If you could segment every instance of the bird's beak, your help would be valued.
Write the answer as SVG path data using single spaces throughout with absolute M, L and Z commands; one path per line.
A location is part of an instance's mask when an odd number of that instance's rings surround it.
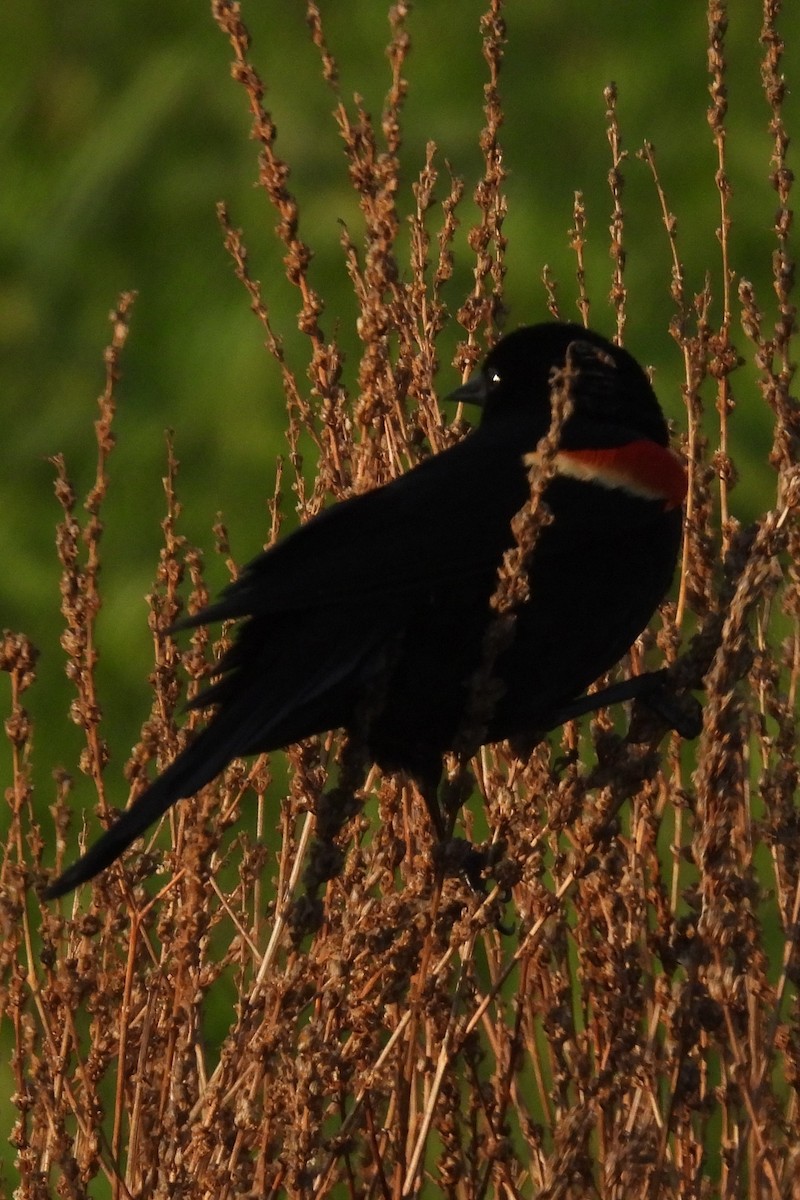
M 482 407 L 488 397 L 487 382 L 484 372 L 478 369 L 462 385 L 446 396 L 445 400 L 450 402 L 472 404 Z

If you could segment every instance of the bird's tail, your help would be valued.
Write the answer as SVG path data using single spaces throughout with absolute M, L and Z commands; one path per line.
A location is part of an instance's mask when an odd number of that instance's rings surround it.
M 191 796 L 218 774 L 236 753 L 218 718 L 211 721 L 178 756 L 168 768 L 157 778 L 79 860 L 63 872 L 45 891 L 45 898 L 52 899 L 60 897 L 92 878 L 116 860 L 132 842 L 169 809 L 178 799 Z

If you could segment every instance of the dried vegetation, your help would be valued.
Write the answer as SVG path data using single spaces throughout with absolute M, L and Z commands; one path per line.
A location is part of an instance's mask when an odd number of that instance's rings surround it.
M 721 2 L 709 4 L 710 127 L 717 149 L 723 296 L 689 295 L 685 286 L 677 229 L 649 145 L 639 153 L 653 175 L 673 256 L 671 338 L 685 365 L 685 449 L 691 479 L 680 587 L 630 657 L 668 660 L 683 681 L 704 681 L 704 729 L 694 748 L 659 733 L 633 743 L 618 713 L 571 725 L 522 763 L 498 746 L 472 762 L 477 795 L 459 818 L 466 836 L 498 845 L 495 875 L 483 896 L 458 875 L 437 883 L 430 823 L 412 786 L 376 774 L 344 810 L 337 733 L 287 750 L 287 773 L 266 761 L 236 763 L 95 884 L 59 907 L 37 902 L 36 884 L 77 851 L 68 775 L 58 775 L 51 819 L 32 808 L 26 690 L 34 683 L 36 652 L 24 635 L 5 633 L 1 659 L 13 690 L 4 730 L 12 748 L 11 819 L 0 875 L 0 1017 L 13 1042 L 16 1120 L 10 1141 L 23 1196 L 209 1196 L 696 1197 L 800 1196 L 798 966 L 796 944 L 800 903 L 797 695 L 800 655 L 798 401 L 790 395 L 796 315 L 777 0 L 765 0 L 762 45 L 775 197 L 772 317 L 728 259 L 732 201 L 726 178 L 725 15 Z M 244 240 L 223 206 L 219 214 L 230 256 L 284 379 L 290 452 L 278 476 L 270 538 L 278 536 L 286 486 L 304 519 L 330 501 L 382 483 L 462 436 L 461 422 L 445 423 L 437 402 L 437 339 L 446 320 L 464 329 L 455 367 L 468 372 L 501 324 L 505 246 L 499 79 L 504 37 L 501 0 L 490 4 L 481 26 L 487 70 L 478 221 L 469 233 L 475 284 L 457 313 L 443 303 L 463 182 L 444 174 L 433 144 L 413 189 L 409 262 L 398 262 L 399 153 L 408 43 L 402 2 L 391 9 L 390 84 L 380 122 L 342 99 L 317 5 L 307 11 L 364 221 L 364 242 L 342 229 L 344 257 L 360 310 L 361 365 L 352 395 L 343 387 L 341 351 L 323 333 L 297 210 L 237 5 L 214 0 L 214 17 L 233 49 L 233 75 L 248 103 L 260 156 L 260 183 L 274 208 L 311 360 L 306 380 L 285 359 L 262 288 L 249 272 Z M 94 782 L 100 815 L 109 816 L 107 759 L 95 679 L 99 552 L 117 382 L 133 297 L 117 305 L 97 425 L 97 483 L 81 505 L 61 460 L 56 465 L 65 649 L 75 690 L 72 716 L 86 734 L 80 770 Z M 183 743 L 179 705 L 221 647 L 199 630 L 186 650 L 160 633 L 183 608 L 206 601 L 200 555 L 181 538 L 175 461 L 169 456 L 163 546 L 151 599 L 153 707 L 126 769 L 132 795 Z M 742 358 L 755 365 L 772 438 L 772 504 L 753 528 L 737 523 L 729 440 Z M 627 317 L 622 136 L 609 87 L 612 301 L 620 337 Z M 581 310 L 590 319 L 583 283 L 583 214 L 578 198 L 572 233 Z M 300 443 L 316 449 L 314 480 L 301 473 Z M 461 800 L 472 784 L 457 775 L 449 799 Z M 241 809 L 257 813 L 249 835 L 237 821 Z M 558 312 L 554 282 L 544 274 L 549 306 Z

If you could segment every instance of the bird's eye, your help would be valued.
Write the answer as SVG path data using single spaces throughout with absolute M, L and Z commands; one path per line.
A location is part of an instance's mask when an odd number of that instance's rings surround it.
M 495 369 L 491 369 L 488 374 L 488 381 L 491 388 L 495 388 L 500 385 L 502 380 L 499 371 Z

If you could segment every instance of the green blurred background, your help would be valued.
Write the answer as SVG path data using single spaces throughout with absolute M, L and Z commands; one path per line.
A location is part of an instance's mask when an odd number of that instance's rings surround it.
M 100 685 L 112 758 L 109 795 L 125 803 L 122 763 L 150 707 L 147 675 L 153 658 L 145 604 L 161 542 L 165 427 L 176 431 L 183 534 L 211 551 L 214 514 L 222 509 L 240 562 L 257 552 L 266 534 L 276 455 L 286 448 L 280 379 L 223 248 L 214 205 L 223 198 L 245 237 L 291 361 L 302 377 L 309 349 L 295 329 L 296 295 L 283 276 L 274 212 L 255 184 L 257 166 L 244 91 L 229 78 L 230 47 L 203 4 L 35 2 L 4 8 L 0 46 L 2 173 L 0 235 L 0 389 L 6 430 L 0 479 L 0 623 L 27 632 L 42 652 L 40 679 L 29 700 L 36 722 L 36 778 L 41 802 L 52 797 L 51 769 L 74 765 L 82 742 L 66 716 L 71 693 L 63 673 L 50 454 L 63 451 L 81 496 L 93 479 L 95 399 L 102 387 L 108 313 L 121 289 L 139 290 L 123 370 L 103 551 Z M 616 80 L 624 145 L 632 152 L 651 139 L 678 229 L 690 290 L 700 291 L 707 271 L 720 295 L 715 151 L 707 123 L 706 14 L 700 3 L 624 0 L 612 5 L 576 0 L 508 0 L 508 47 L 501 82 L 507 121 L 502 130 L 509 202 L 507 299 L 510 326 L 546 316 L 540 273 L 546 261 L 559 279 L 563 314 L 574 317 L 574 263 L 568 244 L 574 190 L 585 191 L 589 218 L 588 281 L 595 327 L 613 332 L 607 232 L 611 208 L 602 88 Z M 317 55 L 305 25 L 304 4 L 251 2 L 243 10 L 278 131 L 277 151 L 289 162 L 302 216 L 300 233 L 316 252 L 311 277 L 327 303 L 321 327 L 349 350 L 345 383 L 357 378 L 356 310 L 339 245 L 341 217 L 359 238 L 359 217 Z M 438 142 L 446 192 L 445 158 L 466 183 L 457 269 L 448 297 L 454 312 L 471 283 L 465 230 L 476 214 L 470 197 L 482 170 L 478 144 L 486 72 L 478 28 L 483 5 L 475 0 L 421 0 L 411 12 L 400 211 L 412 211 L 412 187 L 430 138 Z M 773 315 L 770 275 L 775 197 L 768 180 L 771 144 L 760 80 L 760 3 L 736 0 L 729 29 L 729 168 L 734 190 L 733 268 L 755 281 L 761 304 Z M 657 369 L 657 385 L 668 415 L 681 425 L 681 359 L 669 335 L 669 251 L 648 169 L 632 156 L 626 167 L 629 348 Z M 338 0 L 321 4 L 329 45 L 339 63 L 343 99 L 358 91 L 377 120 L 388 81 L 386 12 L 377 0 Z M 763 461 L 771 424 L 746 370 L 735 381 L 740 407 L 734 422 L 734 446 L 745 479 L 734 494 L 734 510 L 749 517 L 769 502 L 770 474 Z M 790 3 L 782 20 L 789 83 L 799 80 L 800 6 Z M 446 361 L 459 333 L 454 327 L 443 341 L 442 393 L 456 382 Z M 224 566 L 209 552 L 208 575 L 214 590 L 224 582 Z M 785 106 L 789 129 L 798 130 L 798 96 L 790 93 Z M 7 780 L 10 755 L 2 749 L 0 769 Z M 80 785 L 75 803 L 92 801 Z

